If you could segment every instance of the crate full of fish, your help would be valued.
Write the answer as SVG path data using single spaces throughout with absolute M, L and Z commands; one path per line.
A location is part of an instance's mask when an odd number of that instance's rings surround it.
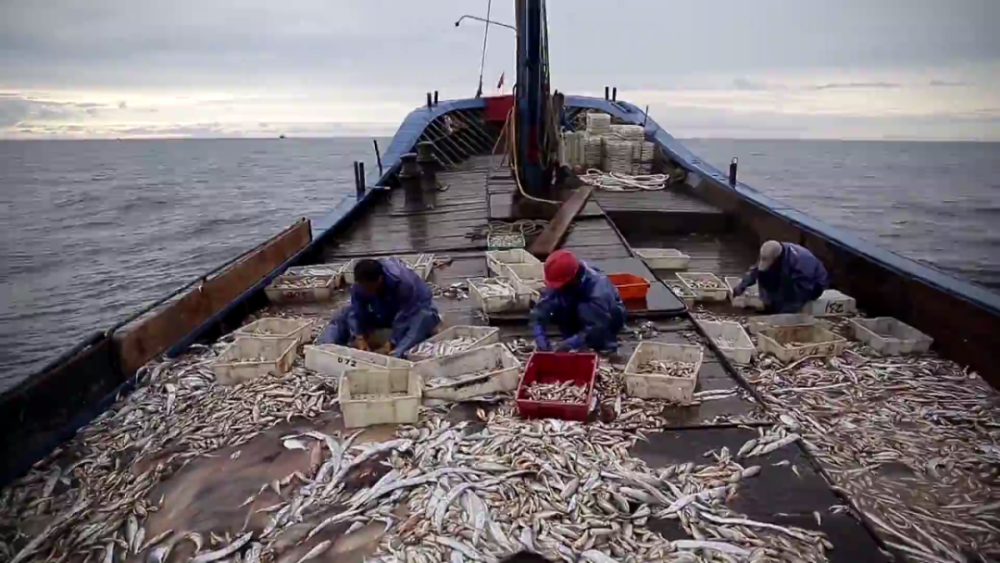
M 698 301 L 727 301 L 730 293 L 729 287 L 725 283 L 725 282 L 712 273 L 688 272 L 679 272 L 675 274 L 696 296 Z
M 528 251 L 522 248 L 518 249 L 487 251 L 486 253 L 487 265 L 492 275 L 501 277 L 506 275 L 504 265 L 520 267 L 519 273 L 528 278 L 541 278 L 544 264 Z M 525 275 L 532 271 L 535 275 Z
M 817 325 L 808 326 L 793 326 L 775 327 L 763 330 L 758 335 L 758 347 L 761 352 L 771 353 L 780 361 L 787 364 L 809 356 L 828 357 L 840 355 L 848 345 L 847 340 L 830 331 Z
M 476 326 L 458 325 L 446 329 L 428 339 L 410 350 L 407 355 L 408 360 L 416 362 L 453 354 L 481 347 L 499 342 L 499 328 L 486 326 Z
M 340 381 L 339 390 L 339 401 L 343 416 L 345 427 L 350 428 L 364 427 L 379 424 L 411 424 L 417 422 L 422 392 L 422 383 L 419 375 L 408 368 L 370 369 L 349 369 Z
M 313 325 L 313 321 L 305 319 L 269 317 L 259 319 L 234 331 L 235 337 L 259 338 L 257 339 L 291 341 L 297 345 L 303 342 L 310 334 L 310 330 Z
M 689 308 L 693 307 L 697 300 L 697 295 L 684 284 L 678 280 L 665 282 L 669 290 Z
M 828 289 L 823 292 L 819 298 L 806 304 L 801 312 L 819 317 L 838 316 L 848 316 L 855 315 L 857 311 L 856 299 L 836 290 Z
M 422 280 L 426 281 L 433 270 L 434 254 L 407 254 L 403 255 L 393 256 L 401 261 L 408 267 L 420 276 Z M 355 258 L 346 264 L 343 273 L 344 282 L 349 285 L 354 284 L 354 269 L 357 263 L 365 258 Z M 378 257 L 371 257 L 375 259 Z
M 325 263 L 292 267 L 287 269 L 284 273 L 285 275 L 308 276 L 336 276 L 334 287 L 340 287 L 343 274 L 347 265 L 346 261 L 337 263 Z
M 330 300 L 340 281 L 340 275 L 293 275 L 285 273 L 279 276 L 264 290 L 269 300 L 274 303 L 305 302 L 321 302 Z
M 683 270 L 687 269 L 690 260 L 689 256 L 676 249 L 648 248 L 634 249 L 635 254 L 644 262 L 649 269 L 654 270 Z
M 747 333 L 738 322 L 722 321 L 718 322 L 712 321 L 699 321 L 700 325 L 706 334 L 718 347 L 723 354 L 737 364 L 748 364 L 752 361 L 755 351 L 755 346 Z
M 885 356 L 893 356 L 907 354 L 917 354 L 926 352 L 934 341 L 931 337 L 912 327 L 892 317 L 879 317 L 866 319 L 853 319 L 849 321 L 856 339 L 866 344 L 879 354 Z
M 490 250 L 519 249 L 523 249 L 526 245 L 525 236 L 521 233 L 497 234 L 490 233 L 487 237 L 487 245 Z
M 323 375 L 339 377 L 351 369 L 370 369 L 409 368 L 413 367 L 413 362 L 376 353 L 333 344 L 305 345 L 305 367 Z
M 730 302 L 733 307 L 740 308 L 749 308 L 759 310 L 764 310 L 764 304 L 761 298 L 758 284 L 747 287 L 742 295 L 738 296 L 733 294 L 733 290 L 742 282 L 742 278 L 733 276 L 726 276 L 724 280 L 730 292 Z
M 539 300 L 540 296 L 538 292 L 517 281 L 503 278 L 476 278 L 467 280 L 471 296 L 485 313 L 503 313 L 520 312 L 529 310 L 532 303 Z
M 483 347 L 477 348 L 451 355 L 427 360 L 417 363 L 414 367 L 414 371 L 421 375 L 425 387 L 424 396 L 431 398 L 458 401 L 501 392 L 511 392 L 517 389 L 521 363 L 504 344 L 496 343 Z
M 698 376 L 703 359 L 703 350 L 701 346 L 644 341 L 638 345 L 627 363 L 624 374 L 627 394 L 633 397 L 648 399 L 664 399 L 676 402 L 687 402 L 691 400 L 698 381 Z
M 595 353 L 575 353 L 535 352 L 529 359 L 523 376 L 517 389 L 516 400 L 520 416 L 527 418 L 557 418 L 567 420 L 586 421 L 592 406 L 596 403 L 595 390 L 595 382 L 599 360 Z
M 269 373 L 282 374 L 289 371 L 296 356 L 296 341 L 270 340 L 252 338 L 238 338 L 227 347 L 214 363 L 213 368 L 218 383 L 225 385 L 232 385 L 258 378 Z
M 751 334 L 756 335 L 762 331 L 770 328 L 786 326 L 810 326 L 818 324 L 818 320 L 810 315 L 801 313 L 793 314 L 782 314 L 758 316 L 751 317 L 747 319 L 747 326 Z

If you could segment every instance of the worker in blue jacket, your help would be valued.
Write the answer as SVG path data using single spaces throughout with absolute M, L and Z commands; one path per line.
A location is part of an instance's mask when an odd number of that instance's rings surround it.
M 755 284 L 759 284 L 761 298 L 765 305 L 765 311 L 772 313 L 799 313 L 805 304 L 818 298 L 828 286 L 828 274 L 820 260 L 804 247 L 790 243 L 781 243 L 772 240 L 766 242 L 761 246 L 758 264 L 750 270 L 733 290 L 735 296 L 741 296 L 747 288 Z
M 612 353 L 617 351 L 617 334 L 625 324 L 625 308 L 616 288 L 607 277 L 578 259 L 568 250 L 558 250 L 548 257 L 544 266 L 544 279 L 548 288 L 540 301 L 532 310 L 530 318 L 537 349 L 544 351 L 551 350 L 551 345 L 546 335 L 546 325 L 552 321 L 557 325 L 564 339 L 558 347 L 557 351 L 568 351 L 586 348 Z
M 317 344 L 328 343 L 347 345 L 351 343 L 360 350 L 371 350 L 369 336 L 377 329 L 391 329 L 390 339 L 378 352 L 401 358 L 412 348 L 430 337 L 441 320 L 433 301 L 433 295 L 429 286 L 411 269 L 397 258 L 364 259 L 357 263 L 354 270 L 355 282 L 351 288 L 351 303 L 334 317 L 317 340 Z

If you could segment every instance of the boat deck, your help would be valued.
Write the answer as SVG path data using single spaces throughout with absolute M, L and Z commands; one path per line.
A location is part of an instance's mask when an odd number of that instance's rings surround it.
M 472 236 L 486 228 L 492 215 L 516 188 L 499 156 L 475 156 L 438 175 L 441 191 L 408 203 L 402 189 L 390 193 L 344 234 L 324 248 L 321 260 L 332 263 L 363 256 L 432 253 L 451 262 L 434 269 L 428 281 L 439 287 L 488 274 L 485 260 L 486 238 Z M 595 264 L 620 264 L 633 259 L 632 247 L 674 247 L 691 256 L 689 270 L 741 275 L 755 262 L 757 244 L 750 238 L 727 230 L 723 212 L 680 190 L 664 191 L 619 194 L 599 192 L 576 220 L 562 247 Z M 673 311 L 631 320 L 621 339 L 620 355 L 626 360 L 638 343 L 644 340 L 678 343 L 700 343 L 707 353 L 699 375 L 699 391 L 734 389 L 739 392 L 725 399 L 704 401 L 699 405 L 664 409 L 665 428 L 631 451 L 654 468 L 685 462 L 703 463 L 705 452 L 727 448 L 731 453 L 772 423 L 745 383 L 702 335 L 686 312 Z M 730 507 L 762 521 L 822 530 L 837 548 L 827 554 L 832 561 L 885 561 L 870 533 L 850 514 L 829 514 L 829 508 L 842 503 L 800 447 L 783 448 L 754 462 L 765 467 L 766 478 L 748 481 Z M 483 325 L 488 322 L 470 300 L 436 299 L 445 326 L 461 324 Z M 318 311 L 315 306 L 274 306 L 260 313 L 330 315 L 347 301 L 346 294 Z M 509 343 L 531 336 L 525 319 L 500 319 L 502 340 Z M 672 539 L 686 536 L 675 522 L 665 521 L 650 526 Z M 664 281 L 673 278 L 672 272 L 657 271 L 653 274 Z M 643 230 L 641 223 L 653 222 L 659 227 Z M 641 224 L 622 229 L 630 220 Z M 641 323 L 646 331 L 639 337 Z

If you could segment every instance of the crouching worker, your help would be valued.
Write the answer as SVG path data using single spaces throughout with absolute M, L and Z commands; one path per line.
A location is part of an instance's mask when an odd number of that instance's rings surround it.
M 578 259 L 568 250 L 558 250 L 549 256 L 544 265 L 544 277 L 547 289 L 539 303 L 532 310 L 530 318 L 538 350 L 551 350 L 551 345 L 546 335 L 546 325 L 551 322 L 557 325 L 564 339 L 557 350 L 565 351 L 589 348 L 598 351 L 613 353 L 617 351 L 617 333 L 625 324 L 625 308 L 616 288 L 607 277 Z
M 739 285 L 733 289 L 733 294 L 740 297 L 747 288 L 755 284 L 759 286 L 761 299 L 765 306 L 765 313 L 799 313 L 806 303 L 819 298 L 828 286 L 828 275 L 822 263 L 807 248 L 791 243 L 782 243 L 771 240 L 761 245 L 758 264 L 745 275 Z
M 352 345 L 361 350 L 371 350 L 369 338 L 372 332 L 379 329 L 391 329 L 390 339 L 384 346 L 375 351 L 401 358 L 413 347 L 430 337 L 440 321 L 440 316 L 434 304 L 432 291 L 422 279 L 397 258 L 363 259 L 357 263 L 354 269 L 355 282 L 351 288 L 351 304 L 337 313 L 317 340 L 317 344 L 330 343 L 342 345 Z

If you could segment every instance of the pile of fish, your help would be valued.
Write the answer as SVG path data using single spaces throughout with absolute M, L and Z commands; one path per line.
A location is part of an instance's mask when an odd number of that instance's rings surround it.
M 434 342 L 426 341 L 420 344 L 409 351 L 410 355 L 425 357 L 434 357 L 445 356 L 470 349 L 478 339 L 471 337 L 458 337 L 453 339 L 443 340 Z
M 525 245 L 525 239 L 523 235 L 519 234 L 491 234 L 488 238 L 488 245 L 490 249 L 523 248 Z
M 1000 396 L 979 377 L 935 356 L 879 358 L 864 356 L 865 347 L 855 343 L 841 358 L 807 359 L 784 369 L 767 359 L 756 368 L 742 368 L 743 374 L 762 394 L 769 407 L 780 414 L 783 423 L 794 429 L 834 482 L 835 488 L 850 498 L 856 512 L 869 521 L 887 544 L 914 561 L 969 561 L 971 552 L 986 560 L 1000 559 Z
M 700 279 L 686 279 L 685 282 L 690 287 L 696 289 L 723 289 L 728 287 L 715 280 L 705 278 Z
M 287 290 L 292 289 L 324 288 L 330 285 L 333 276 L 323 276 L 305 275 L 303 276 L 283 276 L 276 279 L 272 286 L 275 289 Z
M 270 522 L 261 533 L 253 532 L 262 559 L 301 561 L 322 555 L 333 543 L 319 534 L 339 526 L 347 533 L 375 526 L 382 535 L 372 562 L 437 561 L 495 561 L 524 549 L 539 553 L 553 561 L 604 563 L 654 561 L 767 561 L 781 559 L 824 562 L 824 551 L 832 547 L 821 533 L 752 520 L 731 511 L 724 503 L 739 491 L 742 482 L 760 473 L 760 466 L 745 466 L 725 449 L 711 453 L 711 462 L 703 466 L 690 462 L 654 470 L 628 452 L 642 436 L 598 423 L 587 425 L 556 420 L 523 421 L 502 408 L 489 414 L 478 413 L 485 426 L 471 428 L 468 422 L 455 423 L 426 410 L 417 426 L 399 428 L 394 441 L 356 444 L 357 433 L 344 439 L 311 431 L 307 436 L 325 445 L 328 456 L 297 491 L 291 491 L 277 504 L 268 508 Z M 650 528 L 654 520 L 670 520 L 689 537 L 670 541 Z M 370 478 L 371 486 L 356 488 L 351 478 L 380 460 L 381 470 Z M 295 554 L 280 552 L 289 545 L 297 545 Z M 253 548 L 240 546 L 232 552 L 247 552 Z
M 544 383 L 534 382 L 525 388 L 525 392 L 530 400 L 536 401 L 581 404 L 585 403 L 587 396 L 587 386 L 578 385 L 573 381 L 565 381 L 560 383 Z
M 457 300 L 469 299 L 469 291 L 466 282 L 456 282 L 444 288 L 432 283 L 428 283 L 432 291 L 433 296 L 436 298 L 440 297 Z
M 123 561 L 149 548 L 152 563 L 163 561 L 153 556 L 163 538 L 145 537 L 142 524 L 148 514 L 163 508 L 149 494 L 161 481 L 191 461 L 214 450 L 244 444 L 268 428 L 295 417 L 315 417 L 336 404 L 336 389 L 331 382 L 299 367 L 282 376 L 265 376 L 233 386 L 216 385 L 211 367 L 225 343 L 210 348 L 201 346 L 181 359 L 152 362 L 139 370 L 139 388 L 106 412 L 0 493 L 0 559 L 17 563 L 31 559 Z
M 653 374 L 681 378 L 694 377 L 697 367 L 696 363 L 673 360 L 649 360 L 639 364 L 637 373 L 642 374 Z

